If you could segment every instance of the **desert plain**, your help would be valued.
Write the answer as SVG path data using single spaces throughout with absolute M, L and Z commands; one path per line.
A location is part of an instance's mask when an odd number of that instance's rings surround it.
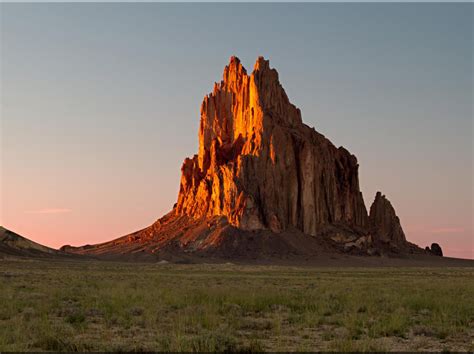
M 4 258 L 0 263 L 0 351 L 206 351 L 258 352 L 268 351 L 474 351 L 474 268 L 441 266 L 430 267 L 416 266 L 350 266 L 345 267 L 319 266 L 239 264 L 228 263 L 201 264 L 142 263 L 74 260 Z

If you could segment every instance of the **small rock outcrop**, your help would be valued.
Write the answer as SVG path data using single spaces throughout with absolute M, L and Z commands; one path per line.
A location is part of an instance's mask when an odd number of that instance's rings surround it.
M 406 245 L 406 240 L 405 235 L 401 226 L 399 218 L 396 214 L 395 210 L 389 200 L 381 192 L 377 192 L 375 199 L 370 209 L 369 220 L 369 225 L 371 233 L 375 241 L 377 241 L 399 247 Z
M 443 252 L 441 246 L 437 243 L 432 243 L 431 245 L 430 252 L 434 255 L 443 257 Z
M 184 161 L 176 211 L 177 215 L 187 215 L 195 218 L 225 216 L 230 224 L 244 230 L 270 229 L 276 233 L 292 227 L 313 236 L 328 225 L 340 224 L 358 231 L 368 227 L 368 215 L 359 186 L 358 171 L 359 166 L 356 157 L 342 147 L 337 148 L 325 137 L 303 123 L 300 110 L 291 104 L 279 81 L 278 74 L 262 56 L 257 59 L 253 71 L 249 76 L 237 57 L 232 57 L 228 66 L 224 69 L 223 80 L 215 85 L 212 93 L 205 97 L 201 107 L 198 154 Z

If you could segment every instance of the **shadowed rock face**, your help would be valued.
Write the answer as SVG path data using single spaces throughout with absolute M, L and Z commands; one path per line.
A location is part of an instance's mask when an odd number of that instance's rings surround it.
M 357 158 L 343 148 L 337 148 L 325 137 L 303 123 L 300 110 L 291 104 L 278 79 L 278 71 L 269 67 L 269 62 L 260 56 L 257 60 L 253 71 L 249 76 L 238 59 L 233 56 L 224 70 L 223 80 L 214 86 L 213 92 L 204 98 L 201 108 L 201 119 L 199 133 L 199 150 L 197 155 L 184 161 L 176 211 L 177 215 L 187 215 L 196 218 L 221 215 L 226 217 L 232 225 L 245 230 L 269 229 L 276 232 L 293 227 L 307 234 L 314 235 L 327 225 L 340 224 L 358 229 L 366 229 L 368 225 L 368 216 L 359 187 Z
M 381 192 L 377 192 L 375 199 L 370 209 L 370 217 L 369 215 L 370 226 L 374 239 L 395 245 L 404 245 L 406 241 L 405 235 L 400 224 L 400 220 L 396 214 L 394 209 L 390 202 Z
M 443 254 L 442 249 L 439 244 L 435 243 L 432 243 L 430 251 L 433 254 L 437 256 L 441 256 L 442 258 Z

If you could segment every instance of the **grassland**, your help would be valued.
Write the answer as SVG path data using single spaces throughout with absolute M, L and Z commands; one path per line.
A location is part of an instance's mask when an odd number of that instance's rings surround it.
M 22 261 L 0 261 L 0 351 L 99 351 L 103 350 L 124 351 L 300 351 L 313 350 L 356 351 L 470 351 L 474 350 L 474 269 L 410 268 L 345 268 L 339 269 L 224 265 L 191 265 L 112 263 L 108 262 Z

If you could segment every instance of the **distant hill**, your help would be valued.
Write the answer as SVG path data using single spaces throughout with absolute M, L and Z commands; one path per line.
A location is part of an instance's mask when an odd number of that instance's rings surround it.
M 7 256 L 32 257 L 68 257 L 68 255 L 61 251 L 56 250 L 42 245 L 28 239 L 0 226 L 0 258 Z

